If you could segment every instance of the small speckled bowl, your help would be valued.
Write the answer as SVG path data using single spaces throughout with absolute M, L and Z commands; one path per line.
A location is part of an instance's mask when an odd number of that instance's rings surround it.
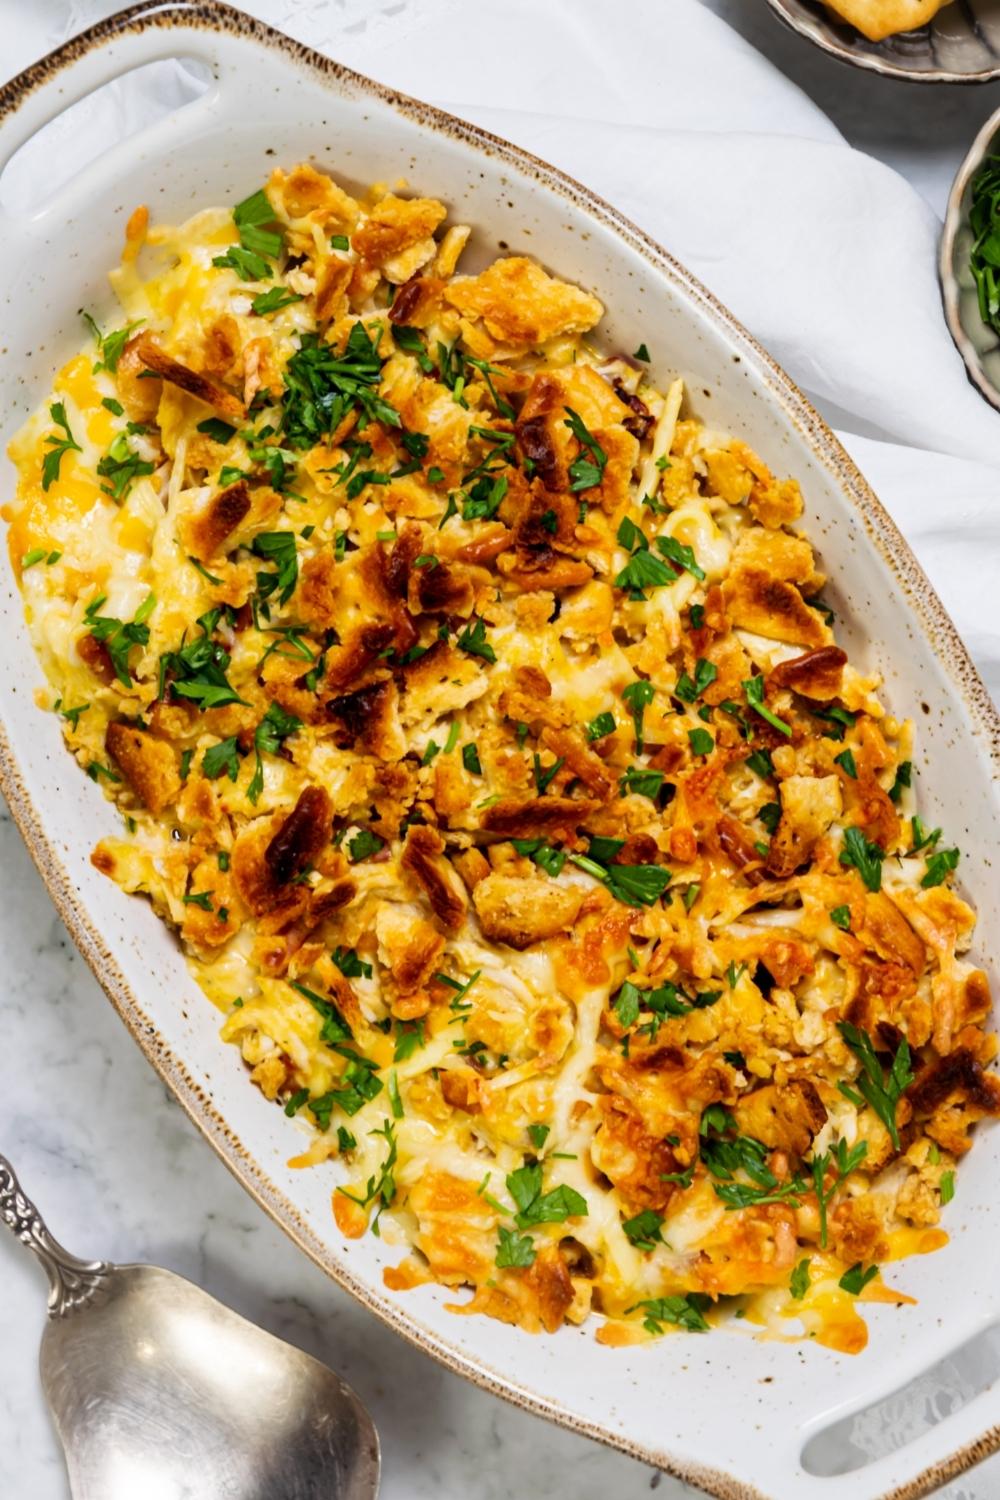
M 939 255 L 939 271 L 948 326 L 964 360 L 970 378 L 987 400 L 1000 411 L 1000 335 L 982 322 L 976 286 L 970 264 L 970 255 L 974 240 L 970 222 L 972 183 L 986 158 L 993 154 L 1000 154 L 1000 113 L 999 109 L 984 124 L 962 164 L 949 195 Z
M 858 67 L 887 76 L 925 83 L 978 83 L 1000 78 L 1000 0 L 953 0 L 928 25 L 872 43 L 857 29 L 836 19 L 819 0 L 767 0 L 774 12 L 786 25 L 834 57 Z

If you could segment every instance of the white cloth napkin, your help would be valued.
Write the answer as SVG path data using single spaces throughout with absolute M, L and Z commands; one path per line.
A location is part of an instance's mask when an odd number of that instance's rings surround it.
M 943 319 L 934 263 L 940 223 L 923 199 L 892 169 L 850 148 L 816 105 L 698 0 L 505 0 L 501 8 L 481 0 L 242 0 L 244 8 L 352 67 L 472 120 L 530 149 L 592 186 L 658 239 L 721 297 L 796 379 L 836 428 L 912 544 L 948 607 L 996 697 L 1000 697 L 1000 626 L 995 625 L 988 577 L 1000 554 L 1000 420 L 969 384 Z M 15 10 L 16 26 L 38 26 L 34 54 L 115 7 L 115 0 L 40 1 L 38 7 Z M 121 132 L 140 124 L 140 104 L 124 95 L 112 105 Z

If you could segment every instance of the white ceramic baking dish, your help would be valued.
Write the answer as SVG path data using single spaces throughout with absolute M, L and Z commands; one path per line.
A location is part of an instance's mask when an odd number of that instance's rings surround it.
M 117 259 L 125 217 L 143 201 L 157 217 L 177 221 L 202 204 L 236 201 L 257 187 L 274 165 L 309 158 L 355 184 L 400 178 L 451 203 L 458 219 L 474 224 L 484 255 L 503 241 L 600 293 L 609 310 L 604 337 L 611 348 L 650 344 L 663 377 L 681 371 L 699 414 L 747 439 L 776 470 L 799 476 L 807 498 L 807 526 L 834 581 L 830 593 L 856 652 L 885 671 L 887 700 L 917 710 L 919 788 L 929 815 L 963 851 L 962 874 L 980 907 L 979 950 L 986 956 L 1000 947 L 1000 902 L 992 865 L 998 825 L 999 720 L 944 611 L 907 547 L 840 446 L 797 390 L 746 333 L 665 251 L 587 190 L 517 148 L 360 78 L 224 6 L 150 3 L 103 23 L 0 90 L 0 167 L 54 115 L 114 77 L 159 58 L 192 57 L 210 69 L 211 84 L 201 98 L 129 139 L 101 141 L 108 149 L 39 208 L 0 212 L 0 437 L 6 440 L 47 391 L 53 368 L 78 347 L 80 305 L 110 313 L 105 271 Z M 440 1288 L 388 1295 L 380 1272 L 400 1254 L 373 1237 L 345 1243 L 334 1227 L 330 1205 L 333 1168 L 293 1172 L 285 1163 L 301 1145 L 300 1129 L 249 1085 L 237 1053 L 218 1039 L 219 1017 L 197 990 L 169 933 L 142 902 L 129 898 L 91 868 L 89 850 L 117 817 L 63 749 L 57 722 L 32 701 L 39 675 L 9 567 L 3 561 L 0 779 L 31 851 L 79 947 L 147 1056 L 248 1191 L 324 1269 L 385 1321 L 452 1368 L 510 1400 L 646 1459 L 730 1500 L 866 1500 L 920 1496 L 1000 1446 L 1000 1396 L 987 1389 L 1000 1364 L 988 1332 L 1000 1321 L 1000 1280 L 995 1273 L 1000 1130 L 985 1128 L 945 1216 L 952 1243 L 936 1255 L 892 1267 L 891 1281 L 919 1299 L 916 1307 L 868 1309 L 872 1337 L 866 1353 L 850 1359 L 811 1345 L 757 1341 L 749 1331 L 670 1336 L 645 1347 L 615 1351 L 596 1344 L 592 1327 L 533 1338 L 492 1321 L 448 1314 Z M 10 495 L 15 477 L 4 459 L 0 492 Z

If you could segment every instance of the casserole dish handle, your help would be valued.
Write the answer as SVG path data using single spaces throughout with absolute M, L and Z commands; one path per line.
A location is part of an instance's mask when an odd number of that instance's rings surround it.
M 68 109 L 111 82 L 144 65 L 185 56 L 198 58 L 210 67 L 217 87 L 221 67 L 212 29 L 204 26 L 185 28 L 185 22 L 195 23 L 204 8 L 190 0 L 146 0 L 116 16 L 117 30 L 113 38 L 96 43 L 90 31 L 83 33 L 58 51 L 32 65 L 0 89 L 0 185 L 9 162 L 30 139 Z M 0 221 L 10 226 L 15 216 L 5 209 L 0 194 Z

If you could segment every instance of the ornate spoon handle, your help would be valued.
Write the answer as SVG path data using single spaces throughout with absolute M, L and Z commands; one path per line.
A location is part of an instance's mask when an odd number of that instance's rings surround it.
M 50 1284 L 48 1304 L 50 1317 L 58 1317 L 84 1304 L 105 1282 L 113 1268 L 107 1261 L 86 1262 L 73 1255 L 58 1243 L 50 1233 L 35 1206 L 22 1190 L 10 1162 L 0 1154 L 0 1218 L 23 1244 L 34 1252 L 45 1268 Z

